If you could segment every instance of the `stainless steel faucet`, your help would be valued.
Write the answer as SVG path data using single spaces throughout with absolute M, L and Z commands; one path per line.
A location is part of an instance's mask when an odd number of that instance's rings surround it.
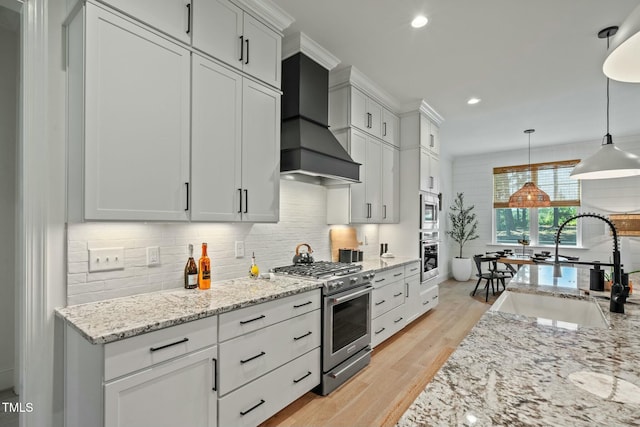
M 622 270 L 618 240 L 617 231 L 614 224 L 607 218 L 601 215 L 594 213 L 583 213 L 574 216 L 566 220 L 559 228 L 556 234 L 555 241 L 555 258 L 554 263 L 557 268 L 560 264 L 558 253 L 558 249 L 560 241 L 560 235 L 564 227 L 571 221 L 578 218 L 585 217 L 596 218 L 601 220 L 608 224 L 612 232 L 614 244 L 613 253 L 613 267 L 614 271 L 613 282 L 611 289 L 610 302 L 610 312 L 620 313 L 624 313 L 624 305 L 629 294 L 629 286 L 622 286 Z M 596 265 L 597 263 L 580 262 L 579 264 Z M 607 264 L 598 264 L 602 266 Z

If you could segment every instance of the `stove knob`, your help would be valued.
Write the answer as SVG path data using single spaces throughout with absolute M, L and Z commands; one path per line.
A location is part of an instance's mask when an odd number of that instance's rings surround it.
M 336 282 L 337 286 L 341 286 L 344 285 L 344 281 L 340 281 Z
M 357 283 L 358 279 L 357 277 L 354 277 L 350 279 L 350 282 L 353 284 Z

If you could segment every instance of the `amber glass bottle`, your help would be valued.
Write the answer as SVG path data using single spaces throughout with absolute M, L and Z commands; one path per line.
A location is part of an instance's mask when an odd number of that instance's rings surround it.
M 200 289 L 210 289 L 211 277 L 211 267 L 210 260 L 207 254 L 207 243 L 202 243 L 202 255 L 199 260 L 198 265 L 199 269 L 198 278 L 198 285 Z
M 195 261 L 193 257 L 193 245 L 189 244 L 188 246 L 189 250 L 189 256 L 184 272 L 184 285 L 186 289 L 195 289 L 198 285 L 198 269 Z

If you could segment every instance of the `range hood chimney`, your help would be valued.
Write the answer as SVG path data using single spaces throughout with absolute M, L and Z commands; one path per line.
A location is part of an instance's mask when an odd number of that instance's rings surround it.
M 344 184 L 359 182 L 359 163 L 353 161 L 345 149 L 328 129 L 328 70 L 300 51 L 282 61 L 282 91 L 281 164 L 281 174 L 290 176 L 295 179 L 327 185 Z M 306 37 L 301 33 L 301 38 Z

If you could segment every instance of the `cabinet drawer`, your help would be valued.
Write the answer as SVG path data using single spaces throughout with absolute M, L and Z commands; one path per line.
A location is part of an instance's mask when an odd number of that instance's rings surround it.
M 224 341 L 265 327 L 282 321 L 321 308 L 321 296 L 320 289 L 284 298 L 225 313 L 220 315 L 220 341 Z
M 401 305 L 382 315 L 372 321 L 372 347 L 376 346 L 390 337 L 402 329 L 406 324 L 404 305 Z
M 392 282 L 399 281 L 403 280 L 404 276 L 404 267 L 398 267 L 392 269 L 381 271 L 376 273 L 372 281 L 374 288 L 382 287 Z
M 300 316 L 236 338 L 220 344 L 220 394 L 223 395 L 313 349 L 320 346 L 321 339 L 320 334 L 321 313 L 320 309 Z
M 256 426 L 319 384 L 320 380 L 320 349 L 317 348 L 250 383 L 228 395 L 219 399 L 219 426 Z
M 404 267 L 404 273 L 406 278 L 416 275 L 420 273 L 420 263 L 418 262 L 412 262 L 414 263 L 406 264 Z
M 375 318 L 404 303 L 405 295 L 405 285 L 403 281 L 397 281 L 383 287 L 374 289 L 372 295 L 372 318 Z
M 106 344 L 104 349 L 105 355 L 104 380 L 106 381 L 120 376 L 191 352 L 217 343 L 217 315 L 205 318 L 186 323 Z
M 438 285 L 436 285 L 424 290 L 421 290 L 420 295 L 421 302 L 422 306 L 422 312 L 425 312 L 437 306 L 438 304 L 439 293 L 439 289 Z

